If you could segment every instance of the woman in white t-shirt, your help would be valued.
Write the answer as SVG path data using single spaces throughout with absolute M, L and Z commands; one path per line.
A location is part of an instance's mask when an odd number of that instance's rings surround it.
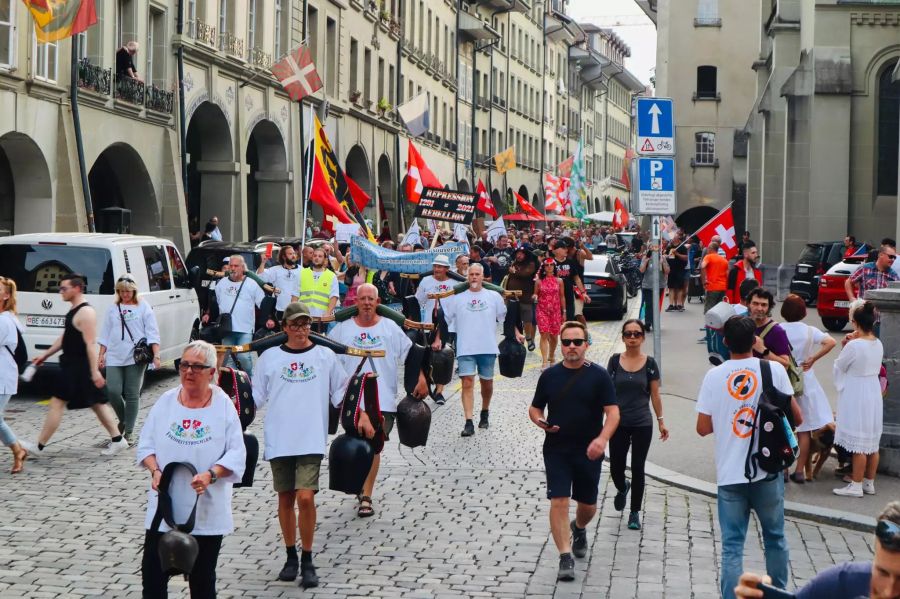
M 794 360 L 804 369 L 804 393 L 797 399 L 801 409 L 803 418 L 797 429 L 799 452 L 794 473 L 789 478 L 800 485 L 805 482 L 805 469 L 809 456 L 811 433 L 833 422 L 833 415 L 826 393 L 817 379 L 812 367 L 820 359 L 829 353 L 836 346 L 836 341 L 825 332 L 801 322 L 807 313 L 805 301 L 797 294 L 791 294 L 783 301 L 780 313 L 784 321 L 780 325 L 787 335 Z
M 246 453 L 238 412 L 225 392 L 213 383 L 217 371 L 215 347 L 203 341 L 194 341 L 184 349 L 179 366 L 181 385 L 161 395 L 150 411 L 141 430 L 135 461 L 151 472 L 151 486 L 148 496 L 142 566 L 143 597 L 165 597 L 168 578 L 162 571 L 158 549 L 159 538 L 169 529 L 164 520 L 156 530 L 151 530 L 158 503 L 158 489 L 163 469 L 171 462 L 189 462 L 199 474 L 192 477 L 185 468 L 177 469 L 169 486 L 175 524 L 185 523 L 196 501 L 197 510 L 194 528 L 191 533 L 198 541 L 199 553 L 189 578 L 191 596 L 195 598 L 215 597 L 216 565 L 224 534 L 233 533 L 232 502 L 232 484 L 241 481 L 245 467 Z
M 16 283 L 11 279 L 0 277 L 0 347 L 0 405 L 0 441 L 12 450 L 14 462 L 10 473 L 15 474 L 22 471 L 27 457 L 27 451 L 21 446 L 12 430 L 2 417 L 10 398 L 17 393 L 18 375 L 18 368 L 14 355 L 18 342 L 18 332 L 20 327 L 16 314 Z
M 134 429 L 140 406 L 140 395 L 147 364 L 136 364 L 133 356 L 135 343 L 144 338 L 149 344 L 153 354 L 152 367 L 157 370 L 160 366 L 160 337 L 157 320 L 150 305 L 138 299 L 138 290 L 134 280 L 130 275 L 122 275 L 115 284 L 116 299 L 106 313 L 98 340 L 100 348 L 99 367 L 106 368 L 107 392 L 110 402 L 119 420 L 119 431 L 130 446 L 134 443 Z M 111 445 L 101 453 L 110 455 L 119 449 L 119 445 Z

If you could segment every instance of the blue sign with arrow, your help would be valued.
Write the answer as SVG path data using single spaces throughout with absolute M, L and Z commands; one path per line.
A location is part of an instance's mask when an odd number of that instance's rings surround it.
M 636 102 L 637 122 L 637 149 L 639 154 L 649 156 L 675 155 L 674 136 L 674 108 L 672 98 L 639 97 Z

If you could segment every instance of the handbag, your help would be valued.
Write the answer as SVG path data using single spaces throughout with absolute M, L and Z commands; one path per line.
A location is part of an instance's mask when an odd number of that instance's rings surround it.
M 124 315 L 121 309 L 121 305 L 117 305 L 123 329 L 123 332 L 127 332 L 130 339 L 133 344 L 133 356 L 135 364 L 140 365 L 150 364 L 153 360 L 153 353 L 151 348 L 147 341 L 146 337 L 142 337 L 136 343 L 124 318 Z

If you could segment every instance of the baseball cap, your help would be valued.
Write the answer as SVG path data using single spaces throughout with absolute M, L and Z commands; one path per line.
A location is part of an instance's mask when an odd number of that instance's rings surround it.
M 283 317 L 284 321 L 290 321 L 302 317 L 311 318 L 310 311 L 306 304 L 299 302 L 293 302 L 288 305 L 284 312 Z
M 446 255 L 440 254 L 435 256 L 433 260 L 432 265 L 437 266 L 441 266 L 450 267 L 450 263 L 449 259 Z

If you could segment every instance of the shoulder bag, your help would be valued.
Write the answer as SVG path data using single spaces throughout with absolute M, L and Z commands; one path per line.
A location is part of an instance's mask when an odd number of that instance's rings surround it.
M 125 320 L 120 304 L 116 304 L 118 309 L 123 332 L 127 332 L 130 339 L 133 344 L 133 357 L 136 365 L 142 365 L 150 364 L 153 360 L 153 353 L 151 348 L 147 341 L 146 337 L 142 337 L 136 343 Z

